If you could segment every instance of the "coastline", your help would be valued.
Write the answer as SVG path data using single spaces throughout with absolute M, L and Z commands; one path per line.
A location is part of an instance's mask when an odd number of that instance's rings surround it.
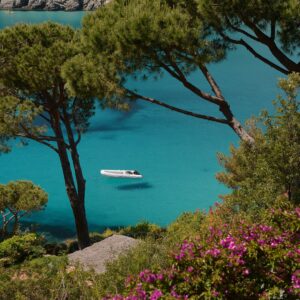
M 8 11 L 8 13 L 12 13 L 15 11 L 63 11 L 67 12 L 78 11 L 92 11 L 110 2 L 112 0 L 0 0 L 0 11 Z

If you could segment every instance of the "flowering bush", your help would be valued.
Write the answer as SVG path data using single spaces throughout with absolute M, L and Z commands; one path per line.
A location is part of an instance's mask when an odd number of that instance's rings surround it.
M 109 296 L 105 299 L 123 300 L 156 299 L 250 299 L 299 299 L 300 295 L 300 208 L 289 210 L 271 210 L 265 224 L 256 224 L 242 219 L 236 220 L 234 224 L 212 224 L 205 233 L 201 234 L 194 240 L 185 240 L 173 255 L 173 265 L 170 269 L 157 271 L 145 270 L 136 277 L 129 277 L 127 281 L 128 292 L 124 295 Z M 212 220 L 215 210 L 208 214 L 208 220 Z

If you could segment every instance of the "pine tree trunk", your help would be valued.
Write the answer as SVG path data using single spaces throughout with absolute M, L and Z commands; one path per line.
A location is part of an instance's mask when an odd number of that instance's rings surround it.
M 90 245 L 88 226 L 85 209 L 85 188 L 86 182 L 82 170 L 76 144 L 74 140 L 73 132 L 69 121 L 69 117 L 65 108 L 63 108 L 64 122 L 69 142 L 72 161 L 76 181 L 77 189 L 77 196 L 78 200 L 72 204 L 72 208 L 75 220 L 76 228 L 78 237 L 78 241 L 80 241 L 80 250 Z
M 13 233 L 14 235 L 17 234 L 17 233 L 19 229 L 19 219 L 17 213 L 14 217 Z
M 73 201 L 71 202 L 73 214 L 74 216 L 77 234 L 78 242 L 79 249 L 83 249 L 89 246 L 90 242 L 88 226 L 85 209 L 84 202 L 82 201 Z
M 253 144 L 255 143 L 255 141 L 253 137 L 249 135 L 249 134 L 242 125 L 234 116 L 229 105 L 225 100 L 224 103 L 220 105 L 220 110 L 228 121 L 228 124 L 239 137 L 242 140 L 248 143 Z
M 81 195 L 79 196 L 76 189 L 72 173 L 68 156 L 66 151 L 59 151 L 59 155 L 64 176 L 65 184 L 68 197 L 71 204 L 72 209 L 75 221 L 79 249 L 83 249 L 90 245 L 88 225 L 86 216 L 84 198 L 85 193 L 85 189 L 81 190 Z M 82 186 L 86 185 L 83 179 L 83 182 L 79 183 Z
M 6 219 L 5 212 L 3 211 L 0 212 L 2 216 L 2 227 L 0 231 L 1 235 L 2 238 L 4 239 L 7 234 L 7 227 L 8 223 Z
M 85 209 L 85 179 L 83 178 L 81 169 L 79 161 L 79 157 L 75 146 L 75 153 L 73 152 L 71 153 L 72 157 L 76 155 L 77 160 L 74 169 L 76 180 L 77 186 L 76 186 L 69 159 L 68 152 L 66 145 L 64 141 L 64 137 L 60 125 L 59 114 L 58 111 L 56 117 L 53 123 L 53 129 L 55 133 L 58 138 L 57 144 L 58 148 L 58 153 L 60 160 L 64 178 L 67 193 L 72 209 L 75 221 L 79 249 L 83 249 L 90 245 L 89 233 L 88 226 Z

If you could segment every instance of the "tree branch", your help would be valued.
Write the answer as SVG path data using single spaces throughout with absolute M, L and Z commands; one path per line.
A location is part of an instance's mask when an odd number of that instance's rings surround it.
M 51 144 L 41 140 L 35 138 L 30 136 L 19 134 L 15 135 L 21 138 L 25 138 L 35 141 L 48 147 L 55 151 L 57 153 L 58 153 L 58 149 L 56 148 L 52 145 Z
M 170 75 L 181 82 L 185 87 L 198 96 L 207 101 L 215 104 L 220 105 L 220 104 L 223 100 L 217 97 L 211 95 L 205 92 L 198 88 L 186 79 L 186 77 L 183 78 L 181 77 L 167 66 L 167 65 L 160 61 L 159 64 L 160 62 L 161 67 L 165 69 Z
M 247 26 L 252 29 L 261 42 L 267 46 L 273 55 L 281 64 L 289 70 L 289 73 L 293 71 L 298 72 L 299 72 L 299 68 L 296 63 L 287 57 L 277 46 L 274 40 L 261 31 L 257 26 L 246 17 L 242 17 L 242 19 L 246 26 Z
M 172 58 L 170 52 L 169 52 L 165 50 L 165 54 L 168 60 L 170 61 L 171 65 L 177 73 L 179 78 L 183 81 L 187 81 L 187 80 L 184 74 L 180 69 L 177 64 Z
M 39 114 L 39 116 L 50 124 L 51 124 L 51 120 L 44 115 L 43 114 Z
M 271 32 L 270 37 L 273 41 L 275 40 L 276 30 L 276 21 L 277 20 L 273 19 L 271 21 Z
M 76 103 L 78 99 L 76 96 L 73 101 L 72 108 L 72 115 L 75 127 L 75 128 L 77 135 L 77 141 L 76 139 L 75 144 L 76 146 L 80 143 L 82 134 L 81 135 L 81 131 L 78 125 L 78 122 L 76 118 Z
M 235 31 L 240 33 L 250 38 L 255 41 L 260 42 L 261 42 L 257 37 L 246 31 L 232 24 L 230 20 L 228 19 L 230 18 L 226 18 L 226 21 L 229 26 Z
M 240 45 L 244 46 L 253 56 L 257 58 L 273 68 L 282 73 L 286 75 L 288 75 L 290 72 L 286 69 L 283 68 L 269 60 L 254 50 L 247 42 L 242 39 L 237 40 L 232 38 L 231 38 L 222 32 L 220 32 L 220 34 L 223 38 L 229 42 Z
M 199 67 L 201 71 L 204 75 L 206 79 L 210 85 L 213 91 L 218 98 L 223 100 L 224 102 L 225 100 L 222 94 L 221 90 L 216 82 L 212 76 L 209 72 L 206 66 L 204 65 L 199 65 Z
M 126 90 L 128 93 L 136 98 L 155 104 L 180 113 L 183 114 L 188 115 L 193 117 L 211 121 L 224 124 L 229 124 L 227 120 L 226 119 L 216 118 L 216 117 L 199 114 L 170 105 L 161 101 L 157 100 L 153 98 L 147 97 L 136 93 L 127 89 Z
M 21 128 L 25 131 L 26 135 L 28 135 L 32 137 L 40 140 L 40 139 L 44 140 L 49 141 L 57 142 L 59 139 L 53 136 L 46 136 L 42 135 L 36 136 L 31 133 L 30 132 L 23 124 L 19 124 Z
M 22 129 L 23 129 L 25 133 L 24 134 L 20 133 L 19 133 L 15 135 L 22 138 L 26 138 L 32 140 L 33 140 L 46 146 L 50 148 L 56 152 L 58 153 L 58 149 L 54 147 L 54 146 L 44 140 L 47 138 L 48 141 L 55 141 L 59 140 L 51 137 L 44 136 L 40 137 L 38 137 L 30 133 L 26 127 L 21 124 L 20 125 Z

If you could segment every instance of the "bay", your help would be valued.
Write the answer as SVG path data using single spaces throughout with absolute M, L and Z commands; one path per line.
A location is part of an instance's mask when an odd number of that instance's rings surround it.
M 86 207 L 91 230 L 98 231 L 108 227 L 115 227 L 129 225 L 145 220 L 162 225 L 167 225 L 184 211 L 193 211 L 197 209 L 207 209 L 215 202 L 219 200 L 218 195 L 227 192 L 226 188 L 215 180 L 215 173 L 221 169 L 216 158 L 216 152 L 228 152 L 229 144 L 239 142 L 232 130 L 225 125 L 212 123 L 178 114 L 148 103 L 137 102 L 131 111 L 126 113 L 108 110 L 103 111 L 99 108 L 92 120 L 90 129 L 84 136 L 79 148 L 83 169 L 87 182 Z M 35 142 L 26 147 L 16 147 L 11 153 L 0 156 L 0 182 L 5 183 L 11 180 L 28 179 L 44 188 L 49 193 L 49 202 L 45 211 L 32 215 L 26 222 L 39 224 L 38 228 L 52 238 L 66 238 L 74 235 L 74 225 L 69 203 L 66 195 L 60 166 L 56 154 Z M 221 63 L 208 67 L 217 80 L 224 94 L 229 101 L 237 118 L 243 121 L 265 108 L 271 109 L 271 102 L 278 92 L 277 80 L 281 75 L 258 61 L 243 49 L 240 48 L 233 52 Z M 136 87 L 141 93 L 158 98 L 176 106 L 194 110 L 200 113 L 206 112 L 218 116 L 217 110 L 209 104 L 202 102 L 167 75 L 158 81 L 138 82 L 130 80 L 129 84 Z M 85 12 L 60 12 L 16 11 L 12 12 L 0 11 L 0 28 L 20 23 L 37 23 L 49 20 L 79 28 Z M 137 169 L 144 175 L 144 179 L 138 181 L 104 178 L 99 175 L 99 169 Z M 200 73 L 195 73 L 190 77 L 195 83 L 210 91 Z

